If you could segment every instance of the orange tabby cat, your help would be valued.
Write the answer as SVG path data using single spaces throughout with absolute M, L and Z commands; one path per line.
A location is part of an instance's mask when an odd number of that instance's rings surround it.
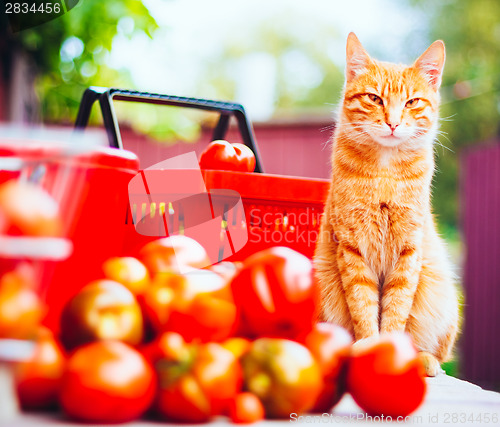
M 411 335 L 430 376 L 435 376 L 440 370 L 439 364 L 450 357 L 458 328 L 458 310 L 457 293 L 453 283 L 454 278 L 444 243 L 437 233 L 430 205 L 430 188 L 434 168 L 433 145 L 438 125 L 439 89 L 445 58 L 444 43 L 435 41 L 411 67 L 381 62 L 371 59 L 352 32 L 347 39 L 346 81 L 343 100 L 333 142 L 332 179 L 314 259 L 316 271 L 322 294 L 322 319 L 342 325 L 354 334 L 356 341 L 376 339 L 381 332 L 406 331 Z

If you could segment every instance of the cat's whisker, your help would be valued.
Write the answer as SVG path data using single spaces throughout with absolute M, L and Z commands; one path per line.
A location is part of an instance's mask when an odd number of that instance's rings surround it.
M 330 138 L 326 140 L 322 145 L 322 151 L 323 151 L 333 143 L 333 138 Z
M 324 131 L 334 130 L 336 126 L 335 124 L 330 124 L 332 125 L 323 126 L 325 127 L 320 128 L 320 132 L 326 132 Z
M 435 142 L 435 146 L 439 146 L 453 153 L 454 151 L 450 148 L 444 145 L 440 142 L 437 139 Z
M 439 129 L 436 133 L 436 138 L 435 143 L 443 148 L 444 148 L 453 153 L 454 151 L 450 148 L 441 142 L 440 137 L 444 137 L 448 143 L 452 144 L 452 141 L 449 139 L 448 134 L 447 132 L 440 130 Z
M 452 119 L 458 114 L 456 113 L 446 117 L 441 117 L 437 119 L 440 121 L 452 121 Z
M 452 153 L 454 153 L 454 151 L 450 148 L 442 143 L 440 143 L 442 142 L 438 139 L 435 140 L 435 145 L 439 146 L 447 150 Z M 450 143 L 452 142 L 447 138 Z

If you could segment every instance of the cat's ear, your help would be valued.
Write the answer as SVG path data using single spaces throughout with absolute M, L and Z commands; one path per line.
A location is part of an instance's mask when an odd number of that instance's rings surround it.
M 434 90 L 438 90 L 441 84 L 443 69 L 445 61 L 445 46 L 442 40 L 438 40 L 433 43 L 417 60 L 413 66 L 423 73 L 427 79 L 430 85 Z
M 359 40 L 355 34 L 352 31 L 348 36 L 347 40 L 346 49 L 346 81 L 349 82 L 355 78 L 358 75 L 364 72 L 368 66 L 372 62 L 370 57 L 361 44 Z

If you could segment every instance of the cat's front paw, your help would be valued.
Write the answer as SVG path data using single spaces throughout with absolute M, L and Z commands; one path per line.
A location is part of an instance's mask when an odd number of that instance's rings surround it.
M 372 335 L 372 336 L 360 339 L 355 342 L 352 347 L 353 352 L 357 352 L 362 351 L 367 348 L 372 346 L 374 344 L 379 341 L 379 335 Z
M 436 358 L 431 354 L 427 352 L 419 352 L 418 357 L 422 362 L 425 368 L 426 374 L 429 377 L 434 377 L 445 372 L 441 369 L 440 364 Z

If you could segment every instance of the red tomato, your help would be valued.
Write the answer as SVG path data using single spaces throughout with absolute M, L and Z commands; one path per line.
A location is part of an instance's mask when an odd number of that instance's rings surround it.
M 216 292 L 210 293 L 201 293 L 195 296 L 189 304 L 183 307 L 175 304 L 166 326 L 166 330 L 177 331 L 188 341 L 198 339 L 203 342 L 216 341 L 221 341 L 231 336 L 235 329 L 237 312 L 236 306 L 230 298 L 226 298 Z
M 211 264 L 211 262 L 203 246 L 193 239 L 182 235 L 176 235 L 156 240 L 148 243 L 139 251 L 139 258 L 146 266 L 152 275 L 159 273 L 179 272 L 180 268 L 184 267 L 197 268 L 203 268 Z
M 61 317 L 61 341 L 68 350 L 83 344 L 98 340 L 120 340 L 135 346 L 141 342 L 143 335 L 143 320 L 140 307 L 133 294 L 122 284 L 109 280 L 97 280 L 87 285 L 65 305 Z
M 186 286 L 185 283 L 187 279 L 182 275 L 175 273 L 163 273 L 155 276 L 150 285 L 146 289 L 144 293 L 137 298 L 143 310 L 146 323 L 156 334 L 164 331 L 166 327 L 178 289 L 182 286 Z
M 217 140 L 210 143 L 201 155 L 199 161 L 201 169 L 225 170 L 243 172 L 253 172 L 256 164 L 255 156 L 250 148 L 243 144 L 237 143 L 231 144 L 224 140 Z
M 193 270 L 185 275 L 173 273 L 158 274 L 155 278 L 152 285 L 145 293 L 141 299 L 141 304 L 150 324 L 156 332 L 173 331 L 180 333 L 187 341 L 198 340 L 204 342 L 225 340 L 232 334 L 236 327 L 237 311 L 232 298 L 231 290 L 223 278 L 209 270 Z
M 301 340 L 311 352 L 318 362 L 323 375 L 324 383 L 323 390 L 319 397 L 312 411 L 319 413 L 328 412 L 335 405 L 339 402 L 345 391 L 345 372 L 351 351 L 352 341 L 351 335 L 342 327 L 329 323 L 317 323 L 312 330 Z
M 211 409 L 210 402 L 197 380 L 191 375 L 185 375 L 177 379 L 172 386 L 160 389 L 155 402 L 156 411 L 162 417 L 170 421 L 186 423 L 200 423 L 207 422 L 211 416 Z M 160 382 L 162 377 L 160 373 Z
M 238 143 L 233 143 L 232 145 L 237 155 L 237 157 L 241 165 L 243 172 L 254 172 L 256 164 L 256 160 L 255 156 L 253 152 L 249 147 L 244 144 Z
M 144 346 L 141 351 L 144 356 L 154 365 L 160 360 L 170 360 L 170 361 L 186 363 L 191 362 L 192 358 L 191 348 L 185 341 L 181 335 L 175 332 L 167 332 L 161 334 L 152 342 Z
M 114 257 L 105 261 L 102 266 L 105 277 L 109 279 L 120 283 L 127 287 L 135 296 L 140 295 L 148 288 L 149 282 L 149 274 L 147 268 L 138 259 L 131 257 Z
M 17 235 L 44 236 L 59 236 L 62 231 L 62 223 L 57 202 L 45 190 L 34 184 L 13 180 L 0 185 L 0 208 L 3 212 L 3 222 L 8 234 Z
M 354 347 L 349 365 L 347 377 L 347 387 L 353 398 L 360 407 L 369 414 L 389 416 L 395 418 L 399 416 L 404 417 L 416 410 L 422 402 L 426 392 L 425 369 L 409 336 L 405 333 L 392 333 L 381 337 L 380 341 L 361 347 Z
M 157 412 L 166 419 L 179 422 L 207 422 L 211 416 L 224 413 L 231 399 L 240 391 L 242 383 L 241 367 L 237 359 L 234 355 L 219 344 L 211 343 L 198 345 L 187 344 L 181 336 L 174 332 L 168 332 L 163 334 L 155 341 L 144 348 L 143 353 L 153 364 L 157 372 L 159 380 L 157 395 L 155 405 Z
M 234 423 L 253 423 L 264 419 L 264 408 L 260 400 L 255 394 L 248 392 L 244 392 L 238 394 L 231 402 L 229 412 L 231 421 Z
M 174 310 L 170 317 L 167 327 L 167 329 L 174 331 L 178 331 L 189 341 L 199 339 L 203 342 L 214 341 L 220 341 L 229 337 L 233 331 L 236 319 L 236 307 L 232 302 L 210 295 L 199 295 L 193 299 L 192 303 L 186 311 L 182 311 Z
M 193 370 L 194 375 L 199 381 L 202 388 L 208 396 L 211 403 L 211 411 L 212 415 L 217 415 L 225 413 L 231 400 L 241 389 L 243 382 L 241 366 L 237 358 L 233 354 L 218 343 L 208 343 L 199 346 L 197 355 Z
M 242 358 L 242 364 L 244 373 L 245 389 L 257 395 L 264 405 L 267 416 L 275 418 L 289 418 L 291 413 L 301 413 L 309 411 L 314 405 L 321 391 L 323 382 L 321 373 L 318 363 L 308 349 L 297 342 L 285 339 L 267 338 L 260 338 L 252 343 L 250 349 Z
M 34 355 L 27 361 L 15 364 L 15 375 L 18 398 L 23 409 L 45 409 L 54 407 L 57 403 L 58 396 L 65 364 L 65 357 L 62 349 L 50 330 L 44 327 L 39 327 L 36 339 Z
M 60 395 L 60 402 L 64 410 L 70 417 L 84 422 L 107 423 L 116 423 L 129 421 L 140 417 L 152 404 L 156 387 L 155 375 L 151 366 L 139 352 L 119 341 L 100 341 L 78 348 L 68 360 L 67 367 L 62 379 Z
M 35 335 L 37 326 L 38 326 L 45 312 L 45 308 L 40 298 L 34 289 L 36 285 L 35 273 L 30 265 L 25 263 L 20 263 L 15 269 L 4 274 L 0 278 L 0 338 L 29 339 Z
M 318 304 L 318 291 L 312 275 L 312 265 L 309 259 L 303 255 L 286 247 L 274 247 L 254 254 L 245 261 L 242 268 L 233 279 L 231 283 L 236 305 L 239 310 L 239 321 L 244 333 L 251 337 L 265 336 L 274 337 L 294 338 L 310 331 L 317 316 Z

